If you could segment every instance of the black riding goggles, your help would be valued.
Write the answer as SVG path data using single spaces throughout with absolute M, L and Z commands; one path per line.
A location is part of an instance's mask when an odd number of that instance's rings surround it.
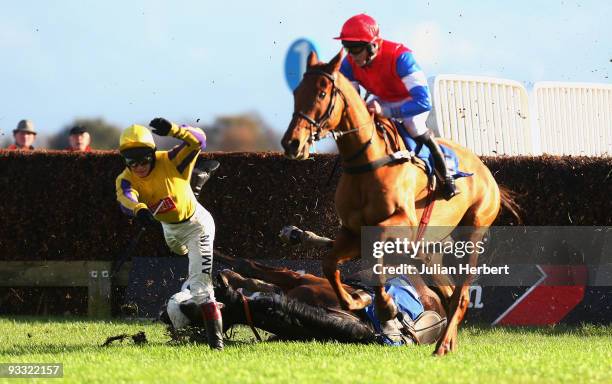
M 139 166 L 144 166 L 152 163 L 153 161 L 153 155 L 151 154 L 152 155 L 147 155 L 143 157 L 137 158 L 125 158 L 126 165 L 130 168 L 131 168 Z
M 356 41 L 343 41 L 342 44 L 349 54 L 354 55 L 358 55 L 362 53 L 367 47 L 368 43 L 360 41 L 354 42 Z

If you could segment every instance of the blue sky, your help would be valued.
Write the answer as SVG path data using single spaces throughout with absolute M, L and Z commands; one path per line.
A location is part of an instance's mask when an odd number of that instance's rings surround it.
M 156 116 L 164 116 L 176 121 L 210 123 L 216 116 L 256 111 L 277 131 L 282 132 L 289 122 L 293 107 L 292 96 L 284 80 L 283 67 L 286 51 L 292 41 L 300 37 L 308 37 L 315 41 L 324 60 L 328 60 L 339 51 L 340 45 L 335 39 L 345 19 L 357 13 L 365 12 L 378 19 L 383 37 L 403 43 L 414 50 L 416 57 L 428 76 L 444 73 L 497 76 L 521 81 L 528 85 L 539 80 L 612 83 L 612 2 L 608 1 L 353 1 L 313 0 L 306 2 L 290 1 L 114 1 L 0 1 L 0 132 L 9 136 L 20 118 L 32 118 L 40 132 L 52 134 L 77 117 L 101 117 L 122 127 L 137 122 L 146 122 Z

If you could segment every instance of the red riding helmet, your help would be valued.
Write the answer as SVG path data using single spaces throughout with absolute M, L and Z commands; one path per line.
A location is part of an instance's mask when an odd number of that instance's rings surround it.
M 370 43 L 379 37 L 379 27 L 376 21 L 371 17 L 365 14 L 359 14 L 348 19 L 343 25 L 340 36 L 334 38 L 334 39 L 346 41 L 361 41 Z

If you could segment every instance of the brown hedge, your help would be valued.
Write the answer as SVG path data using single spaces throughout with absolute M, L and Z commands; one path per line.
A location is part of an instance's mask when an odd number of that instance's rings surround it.
M 113 260 L 125 247 L 138 230 L 120 211 L 115 201 L 114 180 L 124 167 L 119 155 L 112 151 L 102 151 L 84 155 L 57 151 L 41 151 L 32 153 L 0 151 L 0 216 L 0 260 Z M 336 155 L 316 155 L 315 159 L 301 162 L 286 160 L 278 153 L 205 153 L 205 157 L 218 159 L 222 165 L 215 177 L 205 186 L 203 203 L 213 214 L 216 224 L 216 248 L 227 253 L 253 258 L 318 258 L 318 251 L 285 248 L 276 237 L 281 227 L 290 223 L 331 237 L 338 224 L 333 205 L 334 187 L 339 176 L 337 171 L 330 185 L 326 186 Z M 492 157 L 483 159 L 500 183 L 517 193 L 517 201 L 523 208 L 525 225 L 612 225 L 612 158 L 562 157 Z M 160 229 L 148 230 L 137 248 L 138 256 L 164 256 L 168 253 Z M 498 225 L 513 225 L 513 218 L 505 211 L 497 221 Z

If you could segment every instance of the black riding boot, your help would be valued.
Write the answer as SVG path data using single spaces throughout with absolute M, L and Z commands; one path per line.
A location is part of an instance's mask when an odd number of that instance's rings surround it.
M 201 192 L 203 186 L 217 170 L 220 164 L 217 160 L 208 160 L 199 158 L 196 163 L 192 172 L 191 181 L 191 186 L 193 191 L 196 198 L 198 198 Z
M 442 181 L 442 192 L 443 196 L 447 201 L 457 194 L 455 183 L 453 178 L 448 171 L 444 155 L 441 149 L 435 140 L 430 130 L 424 134 L 415 139 L 426 145 L 430 150 L 434 159 L 434 165 Z
M 201 305 L 201 309 L 204 320 L 204 325 L 205 325 L 208 343 L 211 349 L 222 350 L 224 347 L 222 329 L 223 330 L 221 313 L 217 302 L 210 302 Z

